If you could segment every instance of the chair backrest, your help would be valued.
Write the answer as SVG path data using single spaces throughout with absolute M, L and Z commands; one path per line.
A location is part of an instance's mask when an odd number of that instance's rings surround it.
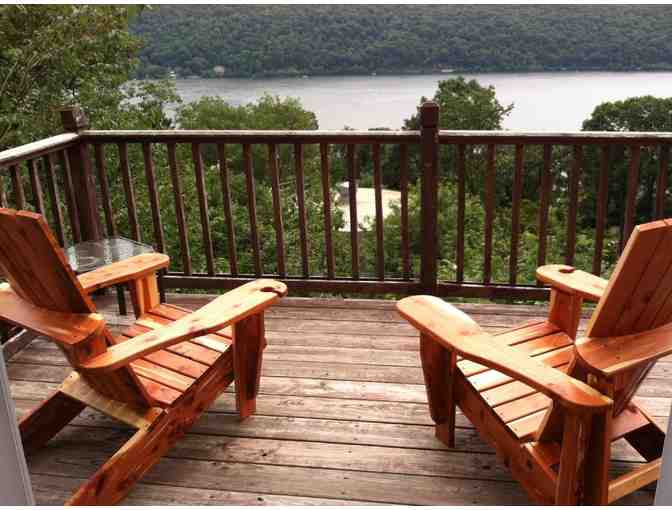
M 594 337 L 621 336 L 649 330 L 663 325 L 672 321 L 672 220 L 666 219 L 643 224 L 635 227 L 613 272 L 606 289 L 599 302 L 587 328 L 586 336 Z
M 55 241 L 48 227 L 40 215 L 31 212 L 0 209 L 0 268 L 16 293 L 36 306 L 54 311 L 74 313 L 87 313 L 95 311 L 95 307 L 84 291 L 67 263 L 62 251 Z
M 72 313 L 88 313 L 95 312 L 95 306 L 84 290 L 67 262 L 64 254 L 43 218 L 39 215 L 31 212 L 0 208 L 0 269 L 13 289 L 20 297 L 36 306 L 53 311 Z M 121 401 L 147 405 L 149 400 L 142 386 L 130 368 L 122 368 L 108 374 L 91 377 L 78 365 L 87 360 L 83 356 L 65 353 L 74 368 L 79 370 L 88 382 L 103 394 Z M 102 337 L 90 339 L 89 344 L 78 351 L 89 357 L 105 352 L 110 335 L 106 327 Z

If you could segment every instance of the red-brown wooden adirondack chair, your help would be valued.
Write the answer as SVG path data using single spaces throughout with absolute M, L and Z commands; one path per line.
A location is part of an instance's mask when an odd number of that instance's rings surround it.
M 672 353 L 672 219 L 636 226 L 609 281 L 567 266 L 544 266 L 537 270 L 537 278 L 552 285 L 550 310 L 547 321 L 525 324 L 499 335 L 487 334 L 465 314 L 436 297 L 418 296 L 401 299 L 397 310 L 420 331 L 421 356 L 431 415 L 436 425 L 436 436 L 450 447 L 454 446 L 455 406 L 477 427 L 481 437 L 493 447 L 534 501 L 547 504 L 605 504 L 616 500 L 658 479 L 665 433 L 650 416 L 630 400 L 656 359 Z M 624 437 L 648 462 L 612 480 L 609 476 L 611 442 Z M 598 302 L 583 338 L 575 340 L 583 299 Z
M 10 283 L 0 285 L 0 319 L 26 328 L 55 341 L 75 369 L 53 395 L 19 422 L 25 451 L 29 454 L 44 444 L 87 406 L 91 407 L 138 429 L 125 445 L 96 472 L 69 500 L 68 504 L 112 504 L 122 499 L 132 487 L 189 428 L 227 386 L 235 380 L 237 408 L 242 419 L 254 412 L 263 350 L 265 344 L 263 311 L 286 294 L 286 285 L 272 280 L 258 280 L 244 285 L 219 297 L 195 312 L 159 303 L 155 271 L 168 266 L 168 256 L 160 254 L 145 254 L 75 277 L 43 219 L 37 214 L 0 208 L 0 267 Z M 124 282 L 129 284 L 138 321 L 119 336 L 113 336 L 88 296 L 92 290 Z

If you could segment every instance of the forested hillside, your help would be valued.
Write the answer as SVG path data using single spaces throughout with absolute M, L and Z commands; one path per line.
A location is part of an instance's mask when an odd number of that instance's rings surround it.
M 404 72 L 427 72 L 451 69 L 462 71 L 517 71 L 583 69 L 627 70 L 640 69 L 672 69 L 672 6 L 578 6 L 574 5 L 500 6 L 433 5 L 429 6 L 356 6 L 336 5 L 314 6 L 283 6 L 161 5 L 146 9 L 132 22 L 131 31 L 144 39 L 146 44 L 140 55 L 139 76 L 155 77 L 172 70 L 181 76 L 242 76 Z

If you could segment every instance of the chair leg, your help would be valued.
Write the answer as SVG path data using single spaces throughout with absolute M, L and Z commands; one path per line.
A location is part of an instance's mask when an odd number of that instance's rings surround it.
M 583 497 L 585 465 L 587 461 L 588 446 L 591 424 L 590 416 L 583 416 L 570 413 L 566 413 L 564 421 L 559 471 L 557 482 L 555 500 L 555 505 L 576 505 L 580 503 Z
M 456 354 L 446 349 L 429 337 L 420 333 L 420 352 L 431 418 L 435 423 L 435 433 L 437 438 L 452 449 L 455 445 L 455 421 L 456 405 L 454 395 L 453 375 L 456 368 Z
M 172 414 L 164 413 L 148 428 L 138 430 L 122 447 L 116 454 L 112 457 L 68 500 L 67 505 L 112 505 L 122 500 L 140 479 L 186 432 L 179 427 L 179 422 Z
M 264 319 L 263 313 L 259 313 L 236 323 L 233 329 L 233 336 L 234 340 L 233 347 L 236 402 L 238 411 L 241 419 L 245 419 L 256 411 L 256 399 L 259 388 L 263 350 L 265 346 Z
M 198 380 L 167 409 L 158 414 L 151 425 L 136 432 L 113 457 L 108 460 L 68 501 L 67 505 L 109 505 L 119 502 L 154 464 L 182 437 L 186 434 L 192 425 L 233 380 L 233 375 L 230 368 L 231 358 L 222 355 Z
M 611 451 L 612 422 L 611 409 L 605 413 L 593 415 L 587 450 L 583 490 L 584 494 L 583 503 L 589 505 L 599 505 L 603 506 L 608 504 L 609 475 L 608 471 Z
M 33 453 L 46 443 L 83 410 L 86 406 L 80 402 L 57 390 L 45 401 L 21 419 L 19 425 L 24 451 L 27 455 Z
M 119 310 L 119 314 L 123 316 L 127 315 L 127 311 L 126 302 L 124 291 L 124 286 L 120 284 L 115 286 L 116 287 L 116 291 Z

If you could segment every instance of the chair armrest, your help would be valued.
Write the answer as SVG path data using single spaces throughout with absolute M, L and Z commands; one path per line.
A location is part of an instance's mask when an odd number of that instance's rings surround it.
M 92 371 L 107 371 L 114 370 L 146 355 L 174 344 L 196 337 L 216 332 L 249 316 L 259 313 L 273 304 L 286 294 L 287 290 L 285 284 L 274 280 L 260 279 L 237 288 L 221 296 L 194 312 L 164 327 L 143 334 L 111 347 L 105 352 L 83 364 L 82 368 Z
M 583 362 L 594 370 L 607 377 L 612 377 L 620 373 L 663 357 L 672 354 L 672 322 L 658 328 L 644 332 L 616 337 L 586 337 L 577 340 L 575 344 L 577 353 Z
M 592 274 L 566 265 L 546 265 L 538 268 L 536 272 L 537 279 L 541 281 L 549 284 L 554 288 L 573 294 L 577 294 L 590 301 L 599 301 L 607 286 L 608 281 Z
M 90 293 L 99 289 L 126 282 L 140 278 L 148 274 L 156 272 L 161 269 L 166 268 L 169 264 L 169 257 L 161 253 L 147 253 L 134 256 L 124 260 L 107 265 L 79 276 L 78 279 L 85 292 Z
M 567 407 L 586 412 L 601 412 L 612 405 L 612 401 L 586 384 L 542 363 L 515 349 L 494 340 L 491 335 L 483 331 L 464 313 L 438 298 L 430 296 L 414 296 L 403 299 L 397 303 L 398 312 L 420 331 L 461 356 L 501 372 L 534 388 Z
M 103 317 L 96 313 L 73 314 L 53 311 L 36 306 L 17 295 L 11 288 L 8 283 L 0 284 L 0 319 L 11 324 L 24 328 L 51 339 L 65 347 L 69 348 L 88 339 L 94 335 L 100 334 L 105 324 Z

